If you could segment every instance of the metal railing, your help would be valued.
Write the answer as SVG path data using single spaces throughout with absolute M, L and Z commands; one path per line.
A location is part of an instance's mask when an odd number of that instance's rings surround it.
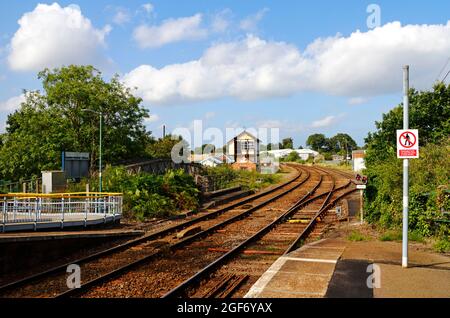
M 103 219 L 105 223 L 108 217 L 114 219 L 122 214 L 122 206 L 123 202 L 122 193 L 76 192 L 78 193 L 61 193 L 49 194 L 27 193 L 16 193 L 0 194 L 0 209 L 1 217 L 0 222 L 3 226 L 3 232 L 7 225 L 21 223 L 34 223 L 34 229 L 41 222 L 60 222 L 62 229 L 65 222 L 83 221 L 85 226 L 89 221 Z

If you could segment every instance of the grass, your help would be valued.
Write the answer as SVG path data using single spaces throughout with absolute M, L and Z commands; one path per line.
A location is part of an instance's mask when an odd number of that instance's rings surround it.
M 379 240 L 382 241 L 401 241 L 402 239 L 402 232 L 399 230 L 387 230 L 389 231 L 385 231 L 380 237 Z M 411 231 L 413 232 L 409 232 L 408 237 L 409 241 L 417 242 L 420 243 L 424 243 L 425 241 L 424 237 L 418 232 L 416 231 Z
M 350 241 L 356 242 L 359 241 L 365 241 L 369 239 L 358 231 L 353 231 L 348 235 L 347 239 Z
M 450 252 L 450 242 L 447 237 L 444 238 L 441 238 L 437 240 L 433 247 L 436 252 L 442 253 L 446 253 Z
M 402 240 L 402 235 L 401 231 L 393 230 L 389 230 L 391 231 L 387 231 L 382 234 L 379 239 L 381 241 L 397 241 Z

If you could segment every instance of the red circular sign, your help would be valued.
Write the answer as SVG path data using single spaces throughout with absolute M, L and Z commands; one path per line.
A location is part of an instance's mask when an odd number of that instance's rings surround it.
M 417 141 L 417 137 L 413 133 L 409 131 L 406 131 L 402 133 L 399 138 L 399 143 L 405 148 L 411 148 L 415 145 Z

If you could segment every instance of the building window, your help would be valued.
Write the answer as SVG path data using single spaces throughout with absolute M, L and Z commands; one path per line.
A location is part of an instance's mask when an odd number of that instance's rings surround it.
M 249 140 L 245 140 L 242 144 L 242 149 L 247 151 L 248 150 L 249 150 L 254 148 L 254 144 L 253 141 Z

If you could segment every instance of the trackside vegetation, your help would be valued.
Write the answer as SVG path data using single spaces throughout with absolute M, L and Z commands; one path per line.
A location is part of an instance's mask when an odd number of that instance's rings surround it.
M 233 168 L 229 165 L 224 164 L 216 167 L 212 167 L 206 168 L 206 174 L 214 183 L 214 188 L 217 190 L 236 186 L 240 186 L 244 189 L 253 190 L 257 190 L 271 185 L 277 183 L 281 180 L 281 173 L 273 174 L 263 174 L 256 171 L 239 170 L 231 169 Z
M 123 210 L 125 216 L 142 220 L 149 218 L 162 217 L 166 217 L 174 215 L 184 210 L 192 210 L 197 208 L 199 204 L 199 192 L 192 176 L 185 173 L 182 169 L 178 170 L 170 170 L 163 175 L 156 175 L 145 173 L 130 174 L 124 167 L 114 167 L 108 166 L 103 173 L 103 183 L 104 191 L 109 192 L 123 192 L 124 207 Z M 92 191 L 97 191 L 98 184 L 97 180 L 94 176 L 91 180 L 84 180 L 80 183 L 71 185 L 71 191 L 84 191 L 86 183 L 89 182 Z
M 410 128 L 419 130 L 420 148 L 420 158 L 410 160 L 410 185 L 409 220 L 410 238 L 420 241 L 422 237 L 436 237 L 436 243 L 435 249 L 444 252 L 450 250 L 449 235 L 449 225 L 446 212 L 450 211 L 450 194 L 449 190 L 450 170 L 450 86 L 441 83 L 436 85 L 432 91 L 419 92 L 413 89 L 410 92 Z M 385 229 L 396 230 L 400 228 L 402 220 L 402 160 L 396 158 L 396 130 L 402 128 L 402 105 L 399 105 L 383 116 L 382 121 L 376 123 L 377 131 L 369 134 L 365 141 L 367 149 L 366 162 L 368 181 L 365 202 L 366 220 Z M 396 240 L 395 232 L 390 232 L 384 236 L 383 240 Z

